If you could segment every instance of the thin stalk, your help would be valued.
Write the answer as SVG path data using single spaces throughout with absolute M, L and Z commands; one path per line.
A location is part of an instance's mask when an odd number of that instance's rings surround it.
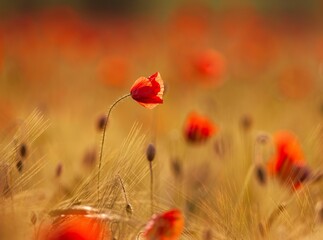
M 152 161 L 149 161 L 150 177 L 150 190 L 151 206 L 151 215 L 153 215 L 154 211 L 153 193 L 153 174 Z
M 107 113 L 106 118 L 103 129 L 102 136 L 100 151 L 98 169 L 98 182 L 97 186 L 98 196 L 98 204 L 100 200 L 100 177 L 102 161 L 103 151 L 103 145 L 104 147 L 106 129 L 109 119 L 111 113 L 113 108 L 121 101 L 126 98 L 132 95 L 130 93 L 121 97 L 112 104 L 109 109 Z
M 120 185 L 121 185 L 124 196 L 124 198 L 127 204 L 129 204 L 128 198 L 126 192 L 124 184 L 122 179 L 119 174 L 118 176 L 117 174 L 118 180 L 119 178 Z
M 241 192 L 238 199 L 237 203 L 240 204 L 240 203 L 243 199 L 244 196 L 248 189 L 248 186 L 252 176 L 253 176 L 254 171 L 255 167 L 255 166 L 254 162 L 249 168 L 249 169 L 245 178 Z

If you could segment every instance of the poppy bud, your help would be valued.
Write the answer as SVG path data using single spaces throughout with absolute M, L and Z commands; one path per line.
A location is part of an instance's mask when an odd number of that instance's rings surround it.
M 256 172 L 256 176 L 258 181 L 261 185 L 265 185 L 267 181 L 267 175 L 265 170 L 263 166 L 261 165 L 257 165 L 255 170 Z
M 149 144 L 146 151 L 147 160 L 150 161 L 150 162 L 154 160 L 156 152 L 156 148 L 155 147 L 153 144 Z
M 126 206 L 126 211 L 129 217 L 132 215 L 133 211 L 133 210 L 132 206 L 128 203 Z
M 59 163 L 56 168 L 56 173 L 55 174 L 57 178 L 61 176 L 63 168 L 62 164 L 60 163 Z
M 243 115 L 240 121 L 241 128 L 245 131 L 249 131 L 251 129 L 253 122 L 253 121 L 252 117 L 248 115 L 244 115 L 244 117 Z
M 25 158 L 27 155 L 27 147 L 25 143 L 22 143 L 19 148 L 19 153 L 21 158 Z
M 16 164 L 16 166 L 17 170 L 21 173 L 23 169 L 23 163 L 20 159 Z
M 177 158 L 173 158 L 175 159 L 171 159 L 171 168 L 175 177 L 179 177 L 177 178 L 181 177 L 182 173 L 182 166 L 179 159 Z
M 103 130 L 105 125 L 106 125 L 107 119 L 106 115 L 102 115 L 98 118 L 97 123 L 97 129 L 98 131 L 102 131 Z

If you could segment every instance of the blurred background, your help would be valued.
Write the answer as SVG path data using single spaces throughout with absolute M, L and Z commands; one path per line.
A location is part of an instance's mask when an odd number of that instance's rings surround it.
M 111 102 L 128 91 L 135 79 L 159 71 L 166 83 L 165 105 L 161 107 L 161 132 L 180 128 L 188 112 L 194 109 L 209 113 L 220 122 L 235 126 L 243 116 L 250 115 L 257 127 L 263 129 L 290 128 L 298 131 L 299 122 L 309 127 L 321 120 L 323 109 L 323 17 L 320 10 L 323 6 L 322 1 L 243 1 L 188 1 L 106 0 L 60 1 L 0 1 L 0 126 L 4 134 L 16 124 L 18 119 L 29 114 L 35 108 L 41 109 L 59 124 L 58 118 L 66 127 L 60 126 L 72 143 L 78 128 L 74 130 L 68 125 L 76 121 L 84 131 L 84 142 L 88 139 L 88 131 L 92 131 L 97 117 L 106 111 Z M 148 113 L 143 108 L 121 105 L 121 114 L 125 108 L 133 117 L 119 119 L 116 132 L 123 131 L 122 125 L 136 121 L 153 125 Z
M 128 91 L 134 80 L 141 76 L 148 76 L 157 71 L 161 72 L 167 87 L 162 116 L 176 116 L 173 121 L 164 124 L 166 129 L 169 125 L 178 129 L 188 112 L 195 108 L 205 112 L 211 112 L 213 116 L 221 121 L 234 124 L 244 115 L 252 115 L 258 127 L 270 130 L 279 126 L 296 129 L 300 121 L 305 125 L 313 126 L 313 121 L 320 121 L 323 111 L 322 93 L 323 89 L 323 17 L 320 11 L 323 7 L 322 1 L 246 1 L 242 4 L 238 1 L 149 1 L 145 0 L 129 1 L 124 0 L 42 1 L 36 0 L 0 1 L 0 125 L 3 132 L 8 131 L 19 117 L 25 116 L 35 108 L 39 108 L 54 118 L 61 116 L 69 116 L 70 121 L 77 119 L 80 126 L 91 126 L 98 115 L 102 114 L 113 100 Z M 147 114 L 142 108 L 128 107 L 133 113 L 134 118 L 121 118 L 120 124 L 147 119 Z M 284 117 L 272 119 L 272 115 Z M 311 111 L 300 115 L 302 110 Z
M 38 10 L 44 8 L 65 5 L 86 12 L 92 11 L 97 12 L 121 14 L 147 14 L 146 10 L 150 10 L 152 14 L 158 15 L 167 13 L 180 5 L 195 3 L 209 6 L 217 10 L 222 10 L 234 7 L 234 8 L 246 6 L 253 6 L 260 10 L 270 12 L 297 12 L 302 13 L 315 12 L 319 15 L 320 11 L 320 7 L 322 7 L 322 1 L 312 1 L 306 2 L 299 0 L 291 1 L 293 0 L 281 1 L 275 0 L 271 1 L 259 0 L 249 0 L 241 2 L 237 0 L 224 1 L 200 0 L 202 1 L 188 0 L 189 1 L 177 0 L 173 1 L 169 0 L 162 1 L 162 0 L 151 1 L 147 0 L 138 0 L 134 1 L 126 0 L 95 0 L 97 1 L 83 0 L 79 1 L 73 0 L 50 0 L 45 2 L 40 0 L 33 0 L 29 1 L 19 0 L 11 2 L 3 0 L 1 2 L 1 11 L 4 13 L 15 11 L 19 11 Z
M 177 207 L 199 214 L 204 218 L 220 204 L 214 203 L 214 188 L 229 196 L 229 200 L 223 200 L 223 207 L 233 226 L 243 224 L 236 216 L 245 216 L 238 211 L 232 215 L 231 211 L 236 205 L 236 198 L 243 186 L 249 167 L 254 159 L 253 145 L 259 133 L 272 133 L 281 129 L 290 130 L 298 136 L 309 166 L 314 169 L 320 169 L 323 164 L 323 124 L 323 1 L 284 0 L 213 1 L 145 0 L 78 0 L 60 1 L 22 0 L 10 1 L 0 0 L 0 149 L 4 151 L 3 163 L 11 162 L 9 171 L 13 179 L 22 172 L 33 169 L 32 162 L 39 159 L 45 167 L 41 173 L 42 187 L 54 196 L 41 208 L 35 201 L 35 209 L 42 213 L 66 197 L 72 197 L 72 190 L 96 168 L 101 132 L 98 128 L 98 122 L 111 104 L 121 96 L 128 93 L 135 80 L 141 76 L 149 76 L 158 71 L 166 84 L 164 102 L 151 112 L 129 99 L 117 105 L 108 126 L 107 149 L 120 151 L 132 149 L 124 153 L 133 156 L 136 167 L 132 173 L 133 162 L 123 173 L 118 167 L 123 166 L 120 162 L 128 157 L 113 159 L 117 170 L 121 172 L 126 185 L 133 187 L 130 193 L 134 200 L 134 209 L 145 208 L 137 191 L 148 193 L 148 167 L 143 158 L 147 142 L 156 142 L 158 159 L 154 164 L 156 171 L 156 195 L 161 202 L 174 202 Z M 204 145 L 197 147 L 187 144 L 183 131 L 186 116 L 192 111 L 196 111 L 209 117 L 218 128 L 216 136 Z M 256 204 L 262 218 L 269 215 L 272 210 L 283 198 L 281 192 L 258 186 Z M 30 152 L 24 163 L 24 170 L 16 170 L 16 145 L 22 141 Z M 197 186 L 208 186 L 209 205 L 200 209 L 193 204 L 206 199 Z M 273 145 L 268 144 L 262 164 L 265 165 L 274 151 Z M 35 143 L 30 137 L 38 125 L 44 133 Z M 41 122 L 39 115 L 49 120 L 49 127 L 45 129 Z M 316 189 L 313 202 L 322 199 L 321 191 Z M 178 201 L 178 192 L 188 194 L 183 201 Z M 147 210 L 140 219 L 144 223 L 150 216 Z M 31 117 L 32 121 L 27 117 L 37 108 L 41 113 Z M 279 225 L 275 239 L 283 239 Z M 145 135 L 145 140 L 136 141 L 139 132 Z M 121 147 L 132 128 L 136 130 Z M 298 208 L 294 208 L 291 215 L 301 212 Z M 296 217 L 301 225 L 306 221 Z M 244 222 L 248 231 L 249 219 Z M 285 228 L 286 234 L 291 233 L 290 228 Z M 131 178 L 140 172 L 140 178 Z M 244 239 L 238 233 L 236 239 Z M 255 213 L 254 208 L 250 208 L 250 213 Z M 199 229 L 205 228 L 198 222 Z M 93 197 L 97 189 L 93 187 Z M 113 179 L 116 172 L 110 173 Z M 278 196 L 276 201 L 272 192 Z M 308 220 L 314 218 L 308 214 Z

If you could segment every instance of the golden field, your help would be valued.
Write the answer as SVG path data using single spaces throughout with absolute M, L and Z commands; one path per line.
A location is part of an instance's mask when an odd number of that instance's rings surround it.
M 95 15 L 68 7 L 51 7 L 3 16 L 0 22 L 0 151 L 0 239 L 42 239 L 43 232 L 63 215 L 74 216 L 88 214 L 103 221 L 107 239 L 322 239 L 323 193 L 322 189 L 323 135 L 323 19 L 315 10 L 282 12 L 263 11 L 253 6 L 222 8 L 200 4 L 178 5 L 164 14 Z M 108 120 L 102 156 L 102 165 L 99 172 L 100 145 L 102 140 L 102 118 L 117 99 L 130 92 L 137 78 L 150 76 L 158 71 L 164 83 L 163 103 L 150 110 L 141 106 L 131 96 L 115 105 Z M 145 227 L 154 213 L 159 214 L 177 208 L 183 216 L 184 226 L 179 237 L 150 237 L 145 235 Z M 205 120 L 195 120 L 196 124 L 205 123 L 207 127 L 198 136 L 189 134 L 189 117 L 192 112 L 202 116 Z M 287 145 L 286 156 L 279 152 L 277 136 L 283 131 L 291 133 L 297 140 L 282 142 Z M 146 154 L 149 143 L 155 147 L 156 157 L 149 163 Z M 270 170 L 270 162 L 280 157 L 284 167 Z M 95 239 L 74 237 L 65 239 Z

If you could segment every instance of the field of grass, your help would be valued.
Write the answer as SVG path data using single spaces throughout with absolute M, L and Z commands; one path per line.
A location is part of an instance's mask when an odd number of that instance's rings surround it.
M 322 16 L 289 12 L 288 14 L 263 12 L 252 7 L 220 9 L 199 5 L 177 6 L 163 17 L 152 15 L 109 16 L 88 14 L 66 7 L 55 7 L 5 16 L 0 23 L 0 239 L 73 240 L 107 239 L 146 239 L 150 240 L 203 239 L 322 239 L 323 235 L 323 22 Z M 145 108 L 130 96 L 117 103 L 107 121 L 104 144 L 101 150 L 104 120 L 109 108 L 117 99 L 130 92 L 135 81 L 141 77 L 148 77 L 158 71 L 164 83 L 163 103 L 152 109 Z M 71 224 L 79 231 L 99 225 L 100 235 L 83 233 L 78 237 L 64 237 L 46 236 L 65 224 Z M 164 214 L 176 208 L 181 217 L 169 225 Z M 148 233 L 147 223 L 152 223 L 156 233 Z M 166 232 L 175 233 L 167 237 Z

